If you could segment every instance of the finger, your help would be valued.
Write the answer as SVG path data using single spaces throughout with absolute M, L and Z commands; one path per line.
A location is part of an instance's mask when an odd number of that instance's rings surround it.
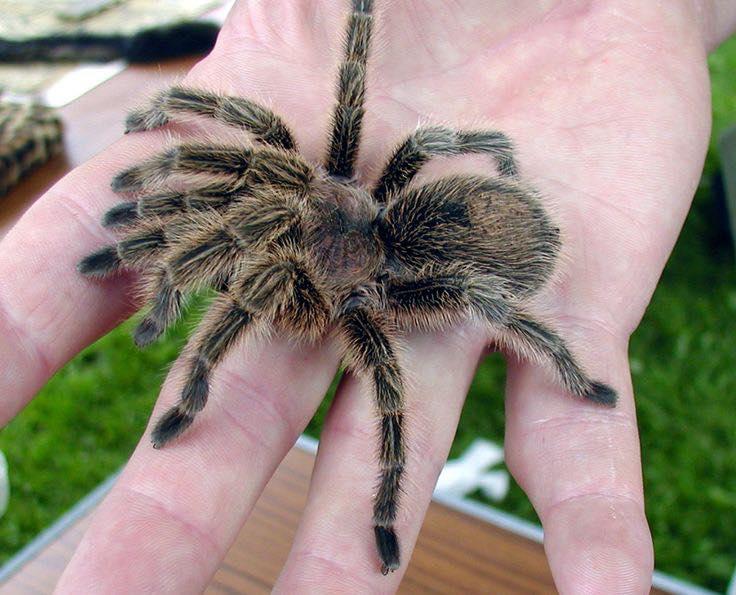
M 613 341 L 610 334 L 588 333 L 586 344 L 594 346 L 589 361 L 607 362 L 607 367 L 596 366 L 596 370 L 605 372 L 601 378 L 619 391 L 620 401 L 615 409 L 604 408 L 571 398 L 551 383 L 548 374 L 527 364 L 514 363 L 510 366 L 506 410 L 506 450 L 508 467 L 531 500 L 543 524 L 545 532 L 545 548 L 557 588 L 564 593 L 610 592 L 613 584 L 617 593 L 643 593 L 649 590 L 653 564 L 652 544 L 644 512 L 641 466 L 633 396 L 626 354 L 626 341 Z
M 382 577 L 374 537 L 372 511 L 378 468 L 378 436 L 372 384 L 367 381 L 350 378 L 343 382 L 324 426 L 306 508 L 291 551 L 274 591 L 282 593 L 307 592 L 331 592 L 374 593 L 395 591 L 406 569 L 437 478 L 447 457 L 464 399 L 485 343 L 481 332 L 467 328 L 457 333 L 436 334 L 413 337 L 401 359 L 407 381 L 406 405 L 407 462 L 398 517 L 395 527 L 400 540 L 401 565 L 397 572 Z
M 131 312 L 130 279 L 123 277 L 103 282 L 93 282 L 77 273 L 76 266 L 81 258 L 101 246 L 114 242 L 113 238 L 100 224 L 102 213 L 121 199 L 110 190 L 109 183 L 114 173 L 135 154 L 151 150 L 152 136 L 145 139 L 126 139 L 70 173 L 38 200 L 9 232 L 0 245 L 0 358 L 4 362 L 0 374 L 0 424 L 5 423 L 40 389 L 49 377 L 82 348 L 109 330 Z
M 303 349 L 279 341 L 267 345 L 257 342 L 228 356 L 216 371 L 211 398 L 190 429 L 176 441 L 159 450 L 153 449 L 147 432 L 114 487 L 100 507 L 57 587 L 60 593 L 197 593 L 203 591 L 279 462 L 295 442 L 329 387 L 338 362 L 338 351 L 332 347 Z M 153 417 L 158 418 L 180 395 L 180 366 L 170 373 Z

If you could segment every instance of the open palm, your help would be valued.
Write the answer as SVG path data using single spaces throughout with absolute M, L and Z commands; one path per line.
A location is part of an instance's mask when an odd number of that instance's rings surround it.
M 377 44 L 370 66 L 366 115 L 358 171 L 363 180 L 373 180 L 394 143 L 422 121 L 463 127 L 493 126 L 509 134 L 517 146 L 521 175 L 540 190 L 563 231 L 565 257 L 557 277 L 538 298 L 537 310 L 552 320 L 590 374 L 616 387 L 622 399 L 614 411 L 574 400 L 551 381 L 549 373 L 521 361 L 509 362 L 506 451 L 509 467 L 534 504 L 545 527 L 545 545 L 558 588 L 565 593 L 646 592 L 652 574 L 651 542 L 644 514 L 636 422 L 626 353 L 628 337 L 640 320 L 687 211 L 699 175 L 708 136 L 708 91 L 703 48 L 684 7 L 658 12 L 654 3 L 603 2 L 411 1 L 378 3 Z M 218 369 L 208 409 L 182 442 L 156 452 L 145 437 L 97 515 L 59 585 L 62 592 L 197 592 L 205 586 L 274 470 L 310 418 L 334 375 L 340 351 L 331 343 L 302 351 L 276 339 L 229 356 Z M 112 240 L 96 221 L 117 199 L 108 186 L 114 172 L 163 144 L 165 133 L 151 132 L 127 137 L 62 180 L 28 212 L 0 246 L 0 300 L 2 417 L 9 419 L 65 361 L 128 313 L 130 278 L 96 285 L 78 277 L 73 266 L 83 255 Z M 307 158 L 319 161 L 326 150 L 335 74 L 347 6 L 343 2 L 266 0 L 236 4 L 213 53 L 191 70 L 186 83 L 266 101 L 287 120 Z M 370 387 L 346 378 L 324 428 L 307 507 L 292 550 L 276 589 L 285 592 L 392 592 L 406 567 L 385 578 L 377 572 L 369 514 L 374 481 L 374 424 Z M 486 346 L 482 332 L 470 326 L 443 333 L 410 336 L 403 362 L 412 381 L 407 394 L 409 459 L 403 509 L 397 524 L 407 559 L 453 436 L 466 391 Z M 489 168 L 483 159 L 436 162 L 423 173 L 428 177 L 452 168 Z M 153 417 L 175 402 L 180 368 L 175 364 Z

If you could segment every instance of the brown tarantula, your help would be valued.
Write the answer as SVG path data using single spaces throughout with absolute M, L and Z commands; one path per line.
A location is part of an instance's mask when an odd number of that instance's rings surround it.
M 124 229 L 121 241 L 87 256 L 78 267 L 86 276 L 104 276 L 123 268 L 142 272 L 151 308 L 134 333 L 140 347 L 158 338 L 179 316 L 184 293 L 206 286 L 219 292 L 186 349 L 187 375 L 180 401 L 157 422 L 151 439 L 158 448 L 182 433 L 206 403 L 213 369 L 248 328 L 273 329 L 302 341 L 316 342 L 336 328 L 344 344 L 344 366 L 372 378 L 380 424 L 380 480 L 373 507 L 375 537 L 384 574 L 399 567 L 399 544 L 393 528 L 407 452 L 404 443 L 404 382 L 396 354 L 396 330 L 445 328 L 471 316 L 483 321 L 501 342 L 521 354 L 550 362 L 569 393 L 613 406 L 617 393 L 586 375 L 556 333 L 533 318 L 524 306 L 551 275 L 560 247 L 559 232 L 548 217 L 536 193 L 518 180 L 510 140 L 499 131 L 454 130 L 438 126 L 420 127 L 403 140 L 391 155 L 377 184 L 370 190 L 356 180 L 354 170 L 364 110 L 366 67 L 373 24 L 372 0 L 352 0 L 329 149 L 322 165 L 310 164 L 299 154 L 292 134 L 280 116 L 249 100 L 176 85 L 156 96 L 148 107 L 129 114 L 127 132 L 153 129 L 195 115 L 240 128 L 253 135 L 254 146 L 208 142 L 183 142 L 115 175 L 111 185 L 116 192 L 136 194 L 137 200 L 116 205 L 104 217 L 104 225 Z M 499 176 L 453 175 L 420 185 L 410 185 L 415 175 L 432 156 L 489 154 L 497 163 Z

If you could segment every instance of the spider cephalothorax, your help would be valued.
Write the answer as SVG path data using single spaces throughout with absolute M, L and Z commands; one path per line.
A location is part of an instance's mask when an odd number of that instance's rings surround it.
M 78 267 L 85 275 L 104 276 L 123 268 L 141 272 L 150 309 L 134 333 L 139 346 L 150 343 L 178 318 L 184 293 L 203 287 L 214 289 L 218 294 L 186 349 L 187 375 L 180 402 L 159 420 L 151 437 L 158 448 L 183 432 L 206 403 L 213 368 L 245 331 L 273 329 L 303 341 L 317 341 L 334 331 L 343 339 L 345 367 L 372 379 L 380 425 L 380 479 L 373 511 L 377 544 L 384 574 L 399 566 L 399 545 L 393 528 L 405 463 L 403 382 L 394 341 L 399 330 L 444 328 L 472 316 L 486 325 L 496 340 L 523 355 L 549 362 L 564 386 L 573 394 L 601 403 L 615 404 L 615 391 L 591 380 L 578 365 L 560 337 L 528 312 L 527 303 L 551 275 L 560 247 L 559 232 L 546 214 L 536 193 L 518 179 L 510 141 L 501 132 L 455 130 L 440 126 L 422 127 L 409 134 L 393 151 L 377 184 L 369 189 L 356 182 L 354 167 L 360 139 L 367 60 L 373 20 L 370 0 L 352 0 L 329 150 L 323 164 L 311 164 L 299 154 L 291 132 L 279 116 L 250 100 L 177 86 L 158 94 L 147 108 L 132 113 L 127 120 L 128 132 L 154 129 L 179 119 L 200 115 L 250 132 L 253 145 L 192 142 L 176 145 L 116 175 L 112 189 L 136 198 L 112 208 L 105 216 L 105 225 L 121 229 L 121 240 L 86 257 Z M 435 155 L 487 154 L 496 160 L 498 175 L 452 175 L 419 185 L 411 182 L 424 163 Z

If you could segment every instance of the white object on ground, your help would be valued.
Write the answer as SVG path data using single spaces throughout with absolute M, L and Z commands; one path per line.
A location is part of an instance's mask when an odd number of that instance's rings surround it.
M 504 498 L 508 492 L 510 479 L 508 473 L 502 470 L 488 471 L 488 468 L 504 461 L 504 455 L 502 447 L 484 439 L 476 439 L 462 456 L 447 462 L 437 481 L 434 494 L 439 495 L 453 495 L 461 498 L 478 489 L 486 496 L 494 501 L 498 501 Z
M 57 108 L 66 105 L 80 96 L 121 72 L 125 69 L 126 64 L 122 59 L 100 64 L 82 64 L 68 72 L 42 92 L 41 101 L 44 105 Z
M 228 0 L 221 5 L 221 6 L 206 14 L 203 18 L 210 20 L 217 23 L 221 25 L 225 22 L 226 18 L 233 6 L 235 2 L 234 0 Z
M 7 509 L 10 489 L 9 482 L 8 468 L 7 461 L 1 450 L 0 453 L 0 517 L 2 517 Z

